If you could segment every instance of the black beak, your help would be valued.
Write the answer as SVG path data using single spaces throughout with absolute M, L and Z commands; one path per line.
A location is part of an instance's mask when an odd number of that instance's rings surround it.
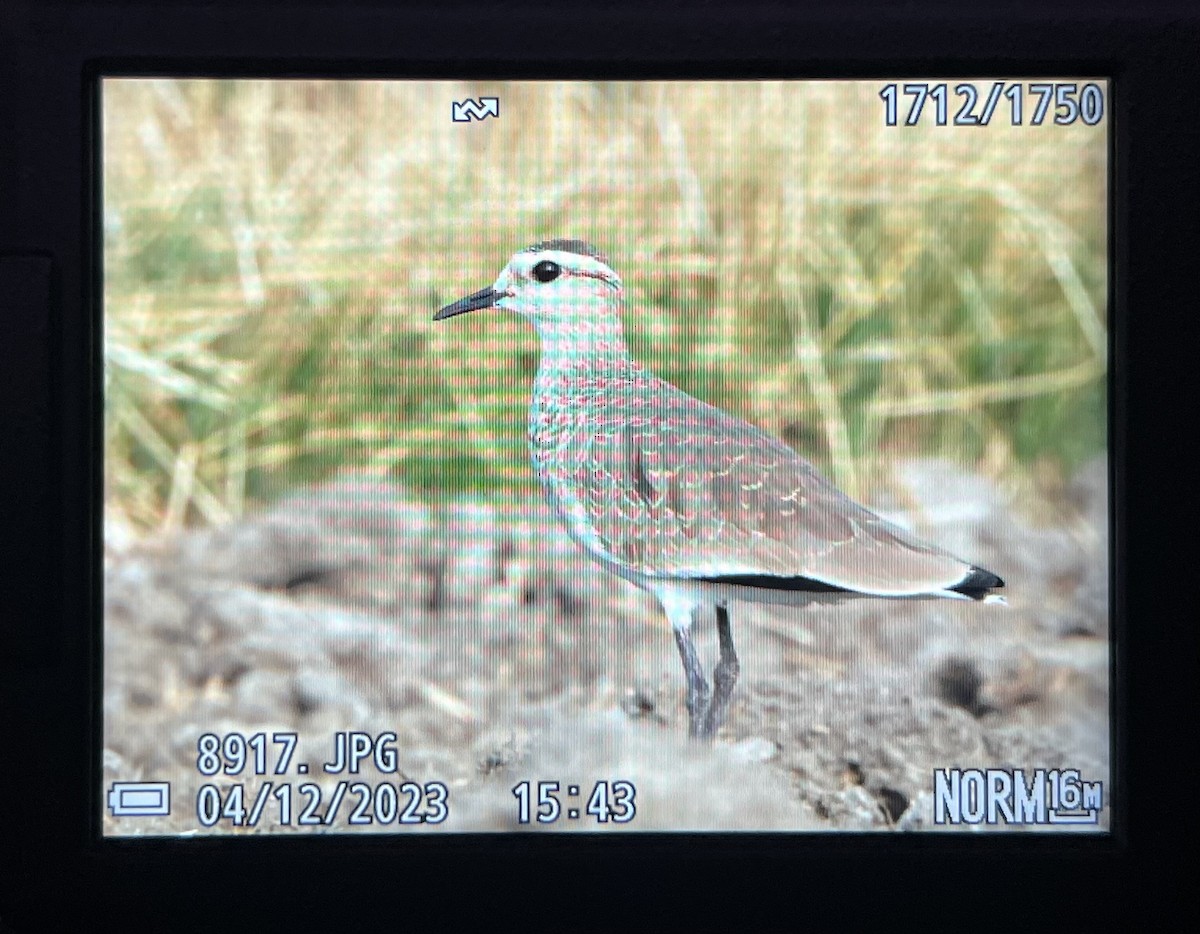
M 435 321 L 441 320 L 469 312 L 493 306 L 498 299 L 503 296 L 492 288 L 488 287 L 440 309 L 434 317 Z

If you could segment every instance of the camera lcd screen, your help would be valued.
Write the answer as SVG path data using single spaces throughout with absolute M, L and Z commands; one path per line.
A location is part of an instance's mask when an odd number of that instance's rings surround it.
M 586 832 L 1108 832 L 1110 799 L 1109 83 L 1101 77 L 870 80 L 610 81 L 102 79 L 101 88 L 103 443 L 103 835 L 108 836 Z

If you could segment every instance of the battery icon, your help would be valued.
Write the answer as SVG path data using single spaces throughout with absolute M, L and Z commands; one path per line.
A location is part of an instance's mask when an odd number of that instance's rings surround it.
M 170 811 L 170 790 L 168 782 L 113 782 L 108 795 L 108 806 L 113 816 L 137 816 L 168 815 Z

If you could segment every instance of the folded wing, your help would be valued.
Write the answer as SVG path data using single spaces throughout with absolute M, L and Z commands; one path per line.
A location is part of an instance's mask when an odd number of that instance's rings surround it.
M 656 400 L 651 406 L 636 399 L 614 399 L 574 467 L 578 517 L 586 517 L 591 538 L 614 563 L 641 575 L 719 580 L 785 589 L 834 589 L 898 597 L 947 591 L 971 581 L 983 587 L 1000 585 L 999 579 L 944 551 L 925 542 L 853 502 L 789 447 L 765 432 L 660 382 L 655 391 L 640 398 Z

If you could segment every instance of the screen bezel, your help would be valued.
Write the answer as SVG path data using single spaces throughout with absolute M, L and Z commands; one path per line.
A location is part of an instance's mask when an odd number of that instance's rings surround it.
M 1133 412 L 1127 334 L 1133 287 L 1140 307 L 1157 307 L 1165 317 L 1143 325 L 1138 337 L 1168 351 L 1170 311 L 1182 285 L 1163 265 L 1188 239 L 1163 224 L 1180 189 L 1178 177 L 1151 172 L 1157 146 L 1176 154 L 1183 128 L 1171 121 L 1166 87 L 1195 88 L 1195 68 L 1184 53 L 1186 29 L 1163 55 L 1152 27 L 1076 15 L 1050 23 L 1032 16 L 979 28 L 969 20 L 883 13 L 849 26 L 835 17 L 779 11 L 641 11 L 641 30 L 612 32 L 618 13 L 579 8 L 554 61 L 539 60 L 536 33 L 496 13 L 479 13 L 471 31 L 445 36 L 446 10 L 435 7 L 401 12 L 297 10 L 308 30 L 272 31 L 277 13 L 268 9 L 238 10 L 238 31 L 201 11 L 180 8 L 149 14 L 136 23 L 97 6 L 67 24 L 36 65 L 26 52 L 14 67 L 33 81 L 13 106 L 18 114 L 38 113 L 37 92 L 51 100 L 17 162 L 57 181 L 57 193 L 44 206 L 45 223 L 24 225 L 20 246 L 52 255 L 55 273 L 49 429 L 58 467 L 45 482 L 58 485 L 58 505 L 46 523 L 48 552 L 60 556 L 46 571 L 47 595 L 33 610 L 50 621 L 36 643 L 45 651 L 14 675 L 18 688 L 34 693 L 41 678 L 62 678 L 69 687 L 58 706 L 44 712 L 65 741 L 39 748 L 63 808 L 46 824 L 44 840 L 110 881 L 136 868 L 143 882 L 157 874 L 174 892 L 200 867 L 230 879 L 272 866 L 311 871 L 334 856 L 374 878 L 390 867 L 414 864 L 541 867 L 550 879 L 565 870 L 617 873 L 624 862 L 690 861 L 702 875 L 736 864 L 757 866 L 771 879 L 785 863 L 833 886 L 835 867 L 895 872 L 899 878 L 955 863 L 1021 866 L 1032 879 L 1036 866 L 1070 873 L 1118 865 L 1130 852 L 1128 782 L 1132 736 L 1127 701 L 1131 679 L 1146 679 L 1172 652 L 1129 645 L 1126 608 L 1132 575 L 1127 518 L 1134 514 L 1126 469 L 1135 424 L 1141 452 L 1152 414 L 1145 396 Z M 102 615 L 99 611 L 101 460 L 98 99 L 100 77 L 145 75 L 251 77 L 456 77 L 466 72 L 479 77 L 958 77 L 1086 75 L 1109 79 L 1110 409 L 1113 821 L 1109 836 L 1069 836 L 694 835 L 480 835 L 412 839 L 333 836 L 317 839 L 102 839 L 99 763 Z M 1131 210 L 1135 192 L 1160 213 Z M 1140 593 L 1149 597 L 1152 572 L 1142 565 Z M 76 139 L 76 148 L 51 143 Z

